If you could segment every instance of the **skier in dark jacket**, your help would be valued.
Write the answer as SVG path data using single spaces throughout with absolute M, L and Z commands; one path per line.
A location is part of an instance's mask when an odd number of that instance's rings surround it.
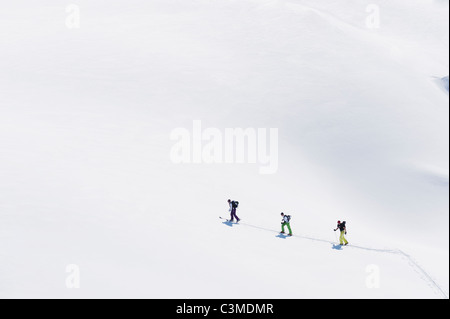
M 348 241 L 346 239 L 344 235 L 348 234 L 347 233 L 346 227 L 346 223 L 344 220 L 341 224 L 341 221 L 338 221 L 337 224 L 337 228 L 333 230 L 335 231 L 340 230 L 340 238 L 339 236 L 340 245 L 348 245 Z
M 229 199 L 228 198 L 229 210 L 231 214 L 231 218 L 230 221 L 233 222 L 235 218 L 237 223 L 238 222 L 240 221 L 240 220 L 236 214 L 236 209 L 238 208 L 239 202 L 237 201 L 232 201 Z

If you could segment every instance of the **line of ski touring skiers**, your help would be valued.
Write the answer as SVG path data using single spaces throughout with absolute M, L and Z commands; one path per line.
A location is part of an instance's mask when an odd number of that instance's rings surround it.
M 346 221 L 337 221 L 337 226 L 334 231 L 340 230 L 340 235 L 339 239 L 340 245 L 348 245 L 348 241 L 345 237 L 346 234 L 347 236 Z M 291 217 L 290 215 L 287 215 L 282 212 L 281 215 L 282 218 L 281 223 L 281 230 L 280 234 L 285 234 L 285 227 L 289 231 L 287 236 L 293 236 L 293 235 L 290 223 Z M 239 202 L 234 200 L 228 199 L 229 208 L 230 216 L 230 222 L 234 222 L 235 219 L 237 224 L 240 220 L 236 213 L 236 211 L 239 205 Z

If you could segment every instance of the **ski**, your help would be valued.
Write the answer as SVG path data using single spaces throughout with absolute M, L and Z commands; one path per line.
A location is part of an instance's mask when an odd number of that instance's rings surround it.
M 280 231 L 279 236 L 284 238 L 293 237 L 294 235 L 293 234 L 289 234 L 281 232 Z
M 220 216 L 219 217 L 219 218 L 226 221 L 227 222 L 237 224 L 240 222 L 232 222 L 231 220 L 224 218 Z

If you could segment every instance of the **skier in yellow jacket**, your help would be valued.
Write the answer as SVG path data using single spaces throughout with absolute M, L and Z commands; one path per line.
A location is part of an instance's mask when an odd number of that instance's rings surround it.
M 339 236 L 340 245 L 348 245 L 348 241 L 346 239 L 344 235 L 348 234 L 347 233 L 346 227 L 346 223 L 344 220 L 341 224 L 341 221 L 338 221 L 337 224 L 337 228 L 333 230 L 336 231 L 337 231 L 338 228 L 340 231 L 340 238 Z

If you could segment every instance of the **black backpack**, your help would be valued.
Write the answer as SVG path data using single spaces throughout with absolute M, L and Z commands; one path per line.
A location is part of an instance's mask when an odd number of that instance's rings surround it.
M 238 208 L 239 202 L 237 201 L 232 201 L 232 208 Z
M 291 216 L 289 215 L 285 215 L 286 219 L 287 217 L 287 222 L 290 222 L 291 218 Z

